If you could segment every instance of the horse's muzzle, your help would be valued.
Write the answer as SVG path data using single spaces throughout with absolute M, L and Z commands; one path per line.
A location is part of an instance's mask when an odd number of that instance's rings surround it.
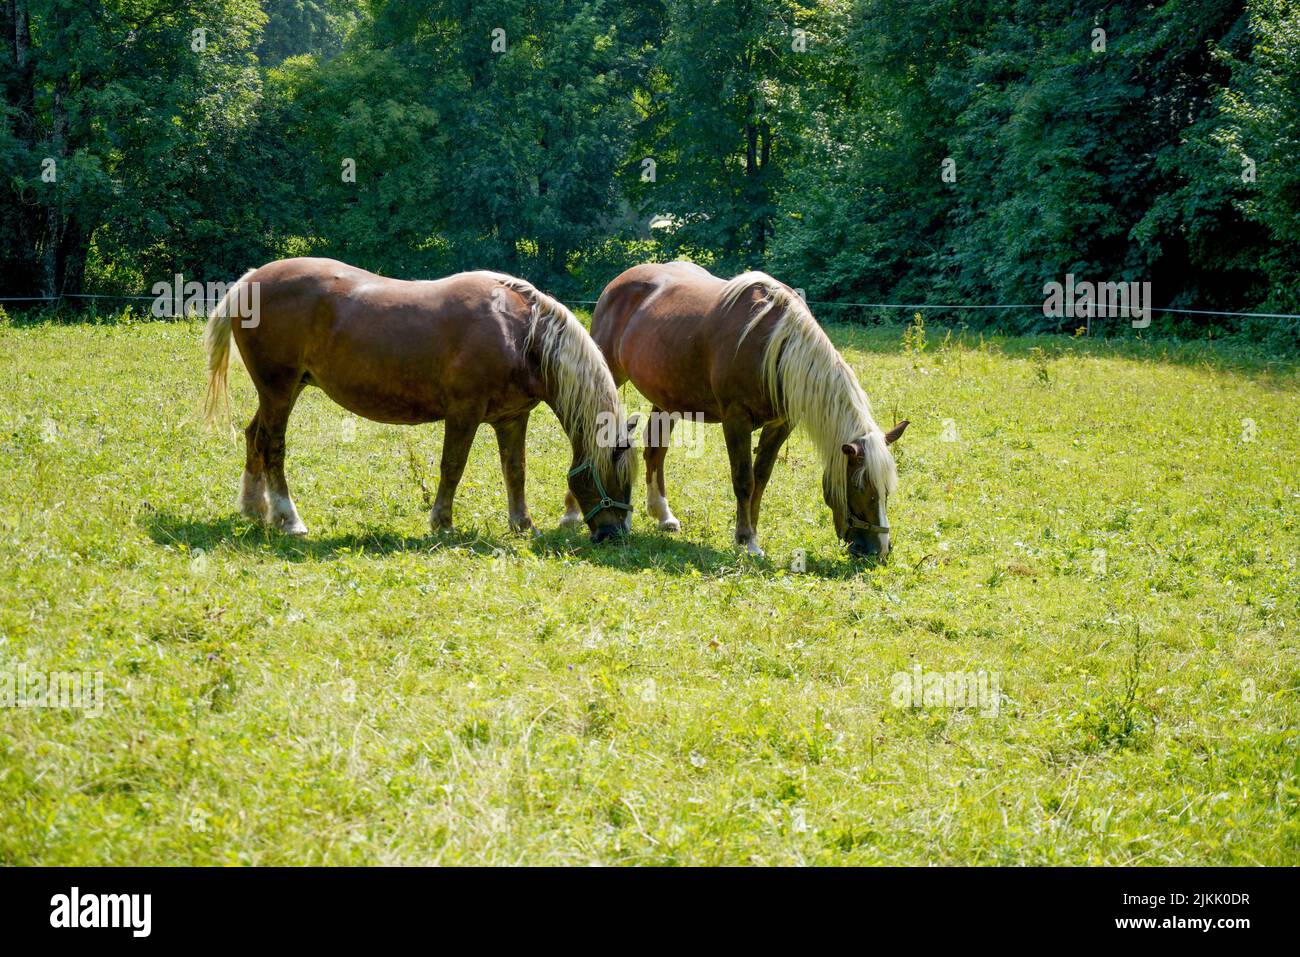
M 890 550 L 889 535 L 867 534 L 853 536 L 847 540 L 849 554 L 856 558 L 881 562 L 885 561 Z
M 627 530 L 623 522 L 597 526 L 591 533 L 591 543 L 598 544 L 609 540 L 622 541 L 627 538 Z

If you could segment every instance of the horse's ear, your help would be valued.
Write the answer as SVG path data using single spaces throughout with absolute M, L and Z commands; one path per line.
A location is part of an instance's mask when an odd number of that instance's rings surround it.
M 842 446 L 842 452 L 847 456 L 851 458 L 862 454 L 861 450 L 858 449 L 854 443 L 844 443 Z
M 903 420 L 902 422 L 893 427 L 890 431 L 885 434 L 885 441 L 887 445 L 892 444 L 899 439 L 910 423 L 910 420 Z

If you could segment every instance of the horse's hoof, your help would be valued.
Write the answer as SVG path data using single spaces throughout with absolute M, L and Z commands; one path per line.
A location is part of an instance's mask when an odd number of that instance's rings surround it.
M 534 524 L 530 519 L 522 522 L 510 521 L 510 527 L 512 532 L 518 534 L 533 535 L 537 534 L 537 530 Z
M 560 520 L 560 527 L 563 528 L 575 527 L 581 525 L 583 520 L 581 515 L 576 513 L 566 513 Z
M 765 553 L 756 541 L 751 541 L 744 543 L 747 554 L 752 557 L 757 558 L 765 557 Z
M 671 518 L 659 522 L 659 529 L 664 532 L 673 533 L 679 532 L 681 527 L 679 519 Z
M 281 533 L 289 536 L 298 537 L 305 537 L 308 533 L 307 527 L 299 519 L 298 521 L 283 525 L 280 528 Z

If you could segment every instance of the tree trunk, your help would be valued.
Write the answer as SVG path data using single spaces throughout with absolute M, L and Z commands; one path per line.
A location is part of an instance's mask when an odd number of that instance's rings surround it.
M 771 158 L 772 132 L 769 122 L 764 119 L 761 123 L 760 139 L 761 137 L 760 168 L 763 173 L 762 193 L 760 211 L 756 225 L 756 235 L 757 251 L 761 256 L 765 254 L 768 235 L 769 201 L 767 182 L 771 181 L 767 173 Z
M 60 195 L 60 184 L 57 178 L 54 183 L 42 183 L 41 199 L 46 211 L 42 261 L 43 288 L 42 295 L 57 296 L 62 294 L 61 284 L 64 272 L 64 236 L 66 224 L 61 208 Z M 61 77 L 55 88 L 51 110 L 52 114 L 51 146 L 58 177 L 64 175 L 61 166 L 64 157 L 68 125 L 66 109 L 64 102 L 66 84 Z
M 32 62 L 29 16 L 26 0 L 4 0 L 0 7 L 0 63 L 8 80 L 3 89 L 3 103 L 9 110 L 13 132 L 20 146 L 19 156 L 34 157 L 34 147 L 39 138 L 35 114 L 34 66 Z M 3 290 L 18 296 L 40 295 L 43 287 L 39 248 L 46 225 L 45 211 L 40 205 L 23 199 L 18 190 L 0 183 L 0 202 L 7 227 Z M 19 170 L 20 175 L 35 171 Z
M 759 171 L 758 137 L 759 133 L 754 95 L 750 94 L 746 100 L 746 114 L 744 132 L 746 144 L 745 165 L 745 185 L 742 194 L 745 198 L 747 210 L 752 210 L 758 190 L 757 178 Z M 757 222 L 751 222 L 750 226 L 752 233 L 751 241 L 755 247 L 761 250 L 761 228 Z M 743 248 L 744 239 L 739 241 Z
M 87 237 L 79 221 L 74 217 L 69 217 L 63 224 L 62 234 L 56 257 L 56 295 L 77 295 L 83 292 L 84 288 L 86 257 L 88 248 Z

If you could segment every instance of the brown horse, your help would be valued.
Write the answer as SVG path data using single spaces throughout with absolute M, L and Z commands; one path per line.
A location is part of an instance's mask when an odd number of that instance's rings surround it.
M 205 334 L 209 373 L 206 412 L 210 422 L 226 393 L 231 331 L 258 394 L 259 407 L 246 431 L 246 461 L 238 502 L 244 514 L 291 534 L 307 533 L 289 494 L 284 469 L 286 423 L 304 386 L 314 385 L 352 413 L 380 422 L 406 425 L 445 420 L 440 480 L 430 519 L 434 532 L 451 528 L 453 498 L 479 423 L 490 423 L 496 431 L 507 493 L 510 526 L 519 531 L 533 528 L 524 495 L 526 429 L 531 410 L 541 401 L 552 407 L 573 446 L 568 486 L 595 541 L 625 533 L 630 525 L 629 497 L 637 463 L 622 414 L 616 388 L 600 353 L 569 309 L 522 280 L 491 272 L 469 272 L 434 281 L 395 281 L 328 259 L 300 258 L 275 262 L 245 274 L 213 310 Z M 242 309 L 252 314 L 231 322 Z
M 756 535 L 761 500 L 778 453 L 794 426 L 801 423 L 812 437 L 823 466 L 823 493 L 838 535 L 854 555 L 885 558 L 891 545 L 885 503 L 897 484 L 896 466 L 888 446 L 904 432 L 906 420 L 885 434 L 872 418 L 868 401 L 851 368 L 842 360 L 800 297 L 767 274 L 749 271 L 727 282 L 688 262 L 638 265 L 617 277 L 603 290 L 592 318 L 592 335 L 605 356 L 617 384 L 629 379 L 653 405 L 645 445 L 648 508 L 663 530 L 676 531 L 680 526 L 665 500 L 664 463 L 673 422 L 684 413 L 723 424 L 737 505 L 735 539 L 752 554 L 761 554 Z M 751 453 L 751 434 L 762 427 L 756 458 Z

